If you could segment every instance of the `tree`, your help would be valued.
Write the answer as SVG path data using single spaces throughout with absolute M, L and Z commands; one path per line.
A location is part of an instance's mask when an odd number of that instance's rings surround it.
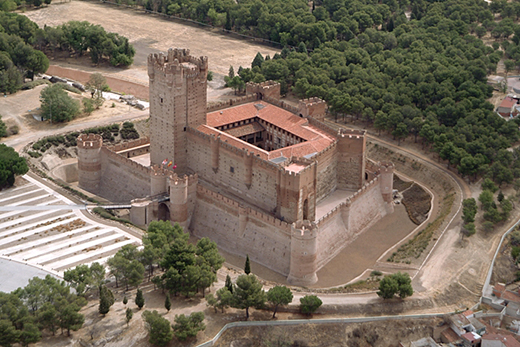
M 267 300 L 273 307 L 273 314 L 272 318 L 275 318 L 275 315 L 279 306 L 284 306 L 289 304 L 293 300 L 293 295 L 289 288 L 282 286 L 276 286 L 272 288 L 267 292 Z
M 212 294 L 210 293 L 205 297 L 207 304 L 207 306 L 210 306 L 214 308 L 215 312 L 216 313 L 217 313 L 218 301 L 216 297 Z
M 489 178 L 485 178 L 483 181 L 481 186 L 483 190 L 487 190 L 493 193 L 494 193 L 499 189 L 497 185 Z
M 249 256 L 247 254 L 246 256 L 246 260 L 244 270 L 245 274 L 248 275 L 251 273 L 250 262 Z
M 88 265 L 77 265 L 75 269 L 66 270 L 64 273 L 64 280 L 69 283 L 76 291 L 77 295 L 83 295 L 87 289 L 87 288 L 92 282 L 92 278 L 90 269 Z
M 86 83 L 86 87 L 91 93 L 93 99 L 95 95 L 96 104 L 96 108 L 99 108 L 103 103 L 102 92 L 108 89 L 108 86 L 105 78 L 102 74 L 98 73 L 93 73 L 90 77 L 88 82 Z
M 265 292 L 262 288 L 262 285 L 254 275 L 240 275 L 237 279 L 233 294 L 234 301 L 233 306 L 237 308 L 246 310 L 246 319 L 250 318 L 249 317 L 249 308 L 252 307 L 259 309 L 264 307 L 266 300 L 266 296 Z
M 479 196 L 479 202 L 481 202 L 482 209 L 486 211 L 490 209 L 493 202 L 493 194 L 488 190 L 483 190 L 481 194 Z
M 13 148 L 9 147 L 4 144 L 0 144 L 0 188 L 10 187 L 14 184 L 15 180 L 15 176 L 25 174 L 28 170 L 25 158 L 19 156 L 19 155 Z
M 41 112 L 43 118 L 52 122 L 65 122 L 74 119 L 79 113 L 79 105 L 78 101 L 71 98 L 63 88 L 63 86 L 59 84 L 55 84 L 46 87 L 40 92 L 41 102 Z
M 170 324 L 168 320 L 160 316 L 158 312 L 155 310 L 152 312 L 148 311 L 144 311 L 142 315 L 144 317 L 146 329 L 148 330 L 149 334 L 149 341 L 152 345 L 163 346 L 170 342 L 173 337 L 173 332 L 171 331 Z
M 72 304 L 68 304 L 60 310 L 59 315 L 59 324 L 60 328 L 67 330 L 67 336 L 70 336 L 70 332 L 71 330 L 75 331 L 79 330 L 82 326 L 84 322 L 84 316 L 79 313 L 80 307 L 73 303 Z
M 208 71 L 207 76 L 207 81 L 212 81 L 213 79 L 213 73 L 212 71 Z
M 209 238 L 203 237 L 197 242 L 196 247 L 196 255 L 198 256 L 197 261 L 199 264 L 204 263 L 208 265 L 215 274 L 222 266 L 225 260 L 219 253 L 216 243 L 210 240 Z
M 316 311 L 322 304 L 322 301 L 317 296 L 313 295 L 307 295 L 301 298 L 300 299 L 300 310 L 303 314 L 310 315 Z
M 165 303 L 165 307 L 168 313 L 170 311 L 171 307 L 171 302 L 169 294 L 166 295 Z
M 260 52 L 258 52 L 253 60 L 251 64 L 251 68 L 258 67 L 260 68 L 261 67 L 263 62 L 264 62 L 264 58 Z
M 235 74 L 233 66 L 230 66 L 228 73 L 228 76 L 231 81 L 235 76 Z
M 102 285 L 100 289 L 100 296 L 99 313 L 103 314 L 104 315 L 109 312 L 110 308 L 114 303 L 115 302 L 114 297 L 114 296 L 111 290 L 106 287 L 106 286 Z
M 135 300 L 135 304 L 138 306 L 139 310 L 144 306 L 145 302 L 145 300 L 142 291 L 139 289 L 137 289 L 136 297 Z
M 386 276 L 382 279 L 380 283 L 379 290 L 377 294 L 384 299 L 388 299 L 393 298 L 395 294 L 398 294 L 400 298 L 404 299 L 409 296 L 413 295 L 413 289 L 411 285 L 411 277 L 406 273 L 399 272 L 394 274 Z
M 174 319 L 175 323 L 172 327 L 175 335 L 180 341 L 184 341 L 190 337 L 195 337 L 199 331 L 203 331 L 206 327 L 204 323 L 204 316 L 203 312 L 195 312 L 188 316 L 183 315 L 185 314 L 176 315 Z
M 128 326 L 130 321 L 133 317 L 133 311 L 129 308 L 127 308 L 126 311 L 125 316 L 126 314 L 126 318 L 127 326 Z
M 225 285 L 226 289 L 227 288 L 230 293 L 234 292 L 233 291 L 233 285 L 230 277 L 228 273 L 226 276 Z
M 128 300 L 126 296 L 124 296 L 123 301 L 122 301 L 125 306 L 128 302 Z
M 408 135 L 408 130 L 405 124 L 403 123 L 399 123 L 396 128 L 392 131 L 392 135 L 396 138 L 398 139 L 398 147 L 400 144 L 401 139 L 406 138 Z

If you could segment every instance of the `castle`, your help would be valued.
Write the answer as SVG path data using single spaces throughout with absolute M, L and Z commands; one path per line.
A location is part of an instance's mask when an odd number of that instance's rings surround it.
M 150 100 L 150 137 L 109 147 L 104 146 L 101 136 L 81 134 L 78 139 L 78 174 L 80 187 L 113 201 L 132 201 L 131 220 L 137 225 L 146 225 L 153 220 L 171 220 L 187 228 L 198 237 L 210 237 L 224 250 L 243 256 L 248 254 L 251 259 L 287 277 L 289 284 L 310 285 L 316 283 L 318 270 L 326 264 L 357 236 L 385 215 L 393 211 L 392 189 L 394 165 L 390 163 L 375 163 L 367 160 L 365 152 L 366 142 L 365 132 L 356 130 L 336 131 L 322 122 L 326 111 L 326 102 L 317 98 L 301 100 L 296 108 L 280 100 L 280 84 L 271 81 L 258 84 L 246 84 L 246 96 L 207 107 L 207 85 L 208 57 L 192 57 L 188 50 L 170 49 L 167 54 L 153 54 L 148 57 Z M 149 152 L 150 166 L 144 166 L 131 158 Z

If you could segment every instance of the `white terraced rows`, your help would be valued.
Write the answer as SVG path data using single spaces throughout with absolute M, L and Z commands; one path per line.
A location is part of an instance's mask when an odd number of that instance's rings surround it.
M 63 272 L 80 264 L 90 264 L 96 261 L 103 263 L 123 246 L 127 244 L 141 244 L 139 239 L 114 226 L 107 226 L 88 219 L 79 210 L 81 206 L 75 205 L 69 200 L 28 176 L 24 176 L 30 183 L 23 186 L 0 192 L 0 257 L 28 264 L 61 276 Z M 48 210 L 41 207 L 50 205 L 54 206 Z M 9 206 L 8 211 L 2 212 L 1 208 Z

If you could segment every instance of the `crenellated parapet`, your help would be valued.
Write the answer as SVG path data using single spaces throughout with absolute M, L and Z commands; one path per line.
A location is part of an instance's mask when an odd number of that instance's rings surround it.
M 307 220 L 301 220 L 293 223 L 291 227 L 291 249 L 290 272 L 288 278 L 287 277 L 288 282 L 294 285 L 305 286 L 311 285 L 316 283 L 318 279 L 317 276 L 317 240 L 319 229 L 315 223 Z
M 278 100 L 280 99 L 280 94 L 281 88 L 280 83 L 270 80 L 265 82 L 259 83 L 246 83 L 246 94 L 257 94 L 260 99 L 264 99 L 264 97 L 271 98 Z
M 77 147 L 83 149 L 97 149 L 101 148 L 103 144 L 103 139 L 101 135 L 95 134 L 89 133 L 91 134 L 80 134 L 77 139 Z
M 255 93 L 251 94 L 248 94 L 244 96 L 238 97 L 228 100 L 219 102 L 215 102 L 207 105 L 207 113 L 212 112 L 220 110 L 226 108 L 239 105 L 258 100 L 258 95 Z
M 318 120 L 323 120 L 326 114 L 327 104 L 324 100 L 316 97 L 305 99 L 299 101 L 298 108 L 298 114 L 302 117 L 306 118 L 311 117 Z
M 127 150 L 136 147 L 145 145 L 150 144 L 150 140 L 149 137 L 143 137 L 138 139 L 137 139 L 110 146 L 107 146 L 108 149 L 114 152 L 119 152 Z
M 154 81 L 156 73 L 161 73 L 165 75 L 172 75 L 171 84 L 173 84 L 173 75 L 181 75 L 187 78 L 192 78 L 201 74 L 205 77 L 208 71 L 208 59 L 206 56 L 196 57 L 190 55 L 189 49 L 180 49 L 177 48 L 173 49 L 169 49 L 166 55 L 162 53 L 153 53 L 148 56 L 148 74 L 151 81 Z

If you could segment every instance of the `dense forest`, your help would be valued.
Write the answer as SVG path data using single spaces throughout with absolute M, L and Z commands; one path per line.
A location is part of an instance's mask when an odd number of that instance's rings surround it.
M 316 1 L 310 6 L 303 0 L 255 0 L 231 1 L 149 0 L 140 4 L 151 10 L 192 19 L 242 33 L 278 42 L 286 46 L 281 53 L 271 57 L 257 56 L 250 67 L 238 68 L 239 79 L 227 85 L 243 86 L 243 82 L 273 80 L 281 82 L 283 92 L 292 91 L 300 97 L 319 96 L 329 103 L 331 113 L 339 117 L 346 115 L 362 120 L 379 131 L 389 132 L 398 140 L 411 137 L 438 152 L 440 157 L 458 169 L 459 173 L 472 178 L 484 174 L 499 184 L 510 183 L 520 176 L 516 155 L 505 150 L 519 139 L 518 121 L 507 122 L 494 113 L 493 105 L 487 101 L 492 95 L 493 89 L 486 84 L 488 74 L 496 72 L 498 62 L 504 58 L 507 72 L 514 71 L 520 64 L 520 26 L 514 23 L 520 15 L 520 2 L 495 1 L 489 5 L 482 0 L 451 0 L 442 2 L 418 0 L 330 0 Z M 484 44 L 483 37 L 491 41 L 491 45 Z

